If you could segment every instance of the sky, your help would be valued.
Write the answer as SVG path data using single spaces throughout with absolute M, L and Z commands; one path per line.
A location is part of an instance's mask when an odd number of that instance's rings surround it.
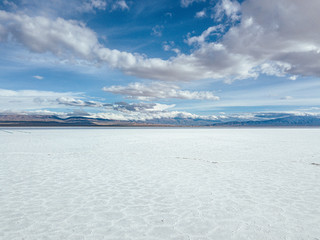
M 37 114 L 66 116 L 84 116 L 118 120 L 142 120 L 168 118 L 218 119 L 228 116 L 253 116 L 258 113 L 279 113 L 320 114 L 320 27 L 320 0 L 176 0 L 140 1 L 128 0 L 0 0 L 0 114 Z

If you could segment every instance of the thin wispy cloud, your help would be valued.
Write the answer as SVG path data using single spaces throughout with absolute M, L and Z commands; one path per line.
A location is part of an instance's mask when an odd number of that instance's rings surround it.
M 35 76 L 32 77 L 39 80 L 41 80 L 45 77 L 39 75 L 35 75 Z
M 8 0 L 4 0 L 3 3 L 4 5 L 10 7 L 10 8 L 15 10 L 16 9 L 18 8 L 16 4 L 12 1 Z
M 207 0 L 181 0 L 181 2 L 180 2 L 182 7 L 188 7 L 194 3 L 197 2 L 204 2 Z
M 152 30 L 151 35 L 158 36 L 156 37 L 160 37 L 162 36 L 162 32 L 164 28 L 164 26 L 162 25 L 157 25 L 153 27 Z
M 80 5 L 82 6 L 77 8 L 81 10 L 82 11 L 87 11 L 102 10 L 106 10 L 107 4 L 108 3 L 104 0 L 88 0 L 84 2 L 84 4 Z
M 202 33 L 201 35 L 197 36 L 188 37 L 186 41 L 188 44 L 189 45 L 196 44 L 200 44 L 200 45 L 206 42 L 207 38 L 211 35 L 216 34 L 220 34 L 223 30 L 223 26 L 221 25 L 216 25 L 218 26 L 214 26 L 210 27 L 203 32 Z
M 50 91 L 28 90 L 16 90 L 0 89 L 0 111 L 15 111 L 32 110 L 34 111 L 38 109 L 51 108 L 58 108 L 58 102 L 55 100 L 58 98 L 68 98 L 79 97 L 82 93 L 72 92 L 58 92 Z
M 157 103 L 134 103 L 120 102 L 116 102 L 118 103 L 111 104 L 112 109 L 117 111 L 124 112 L 162 112 L 174 107 L 176 106 L 174 104 L 170 105 Z
M 84 101 L 80 99 L 76 99 L 71 97 L 60 97 L 55 100 L 60 104 L 68 106 L 83 107 L 95 107 L 93 108 L 99 107 L 97 108 L 103 107 L 103 104 L 95 101 Z
M 120 9 L 123 10 L 129 10 L 129 6 L 127 5 L 126 1 L 122 0 L 118 0 L 112 4 L 112 10 Z

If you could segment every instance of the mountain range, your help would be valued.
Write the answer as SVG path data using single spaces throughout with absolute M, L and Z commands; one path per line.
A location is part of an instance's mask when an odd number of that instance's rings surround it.
M 0 126 L 5 127 L 15 127 L 32 126 L 36 127 L 73 126 L 102 126 L 109 127 L 107 126 L 120 127 L 166 127 L 215 127 L 320 127 L 320 116 L 318 115 L 307 114 L 301 115 L 285 113 L 259 113 L 261 114 L 256 114 L 245 117 L 237 115 L 214 119 L 190 118 L 161 118 L 141 121 L 130 121 L 114 120 L 98 118 L 94 118 L 83 116 L 78 116 L 64 117 L 53 115 L 35 115 L 13 114 L 4 114 L 0 115 Z

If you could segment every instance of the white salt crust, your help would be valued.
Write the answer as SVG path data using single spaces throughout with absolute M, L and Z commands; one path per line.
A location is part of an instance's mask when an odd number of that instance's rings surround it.
M 146 240 L 230 240 L 320 240 L 320 129 L 116 129 L 58 129 L 9 128 L 0 130 L 0 239 L 7 240 L 71 239 Z

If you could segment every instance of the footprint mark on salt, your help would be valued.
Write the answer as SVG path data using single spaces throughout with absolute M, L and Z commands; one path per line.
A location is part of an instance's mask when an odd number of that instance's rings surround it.
M 320 166 L 320 164 L 318 163 L 311 163 L 311 165 L 318 166 Z

